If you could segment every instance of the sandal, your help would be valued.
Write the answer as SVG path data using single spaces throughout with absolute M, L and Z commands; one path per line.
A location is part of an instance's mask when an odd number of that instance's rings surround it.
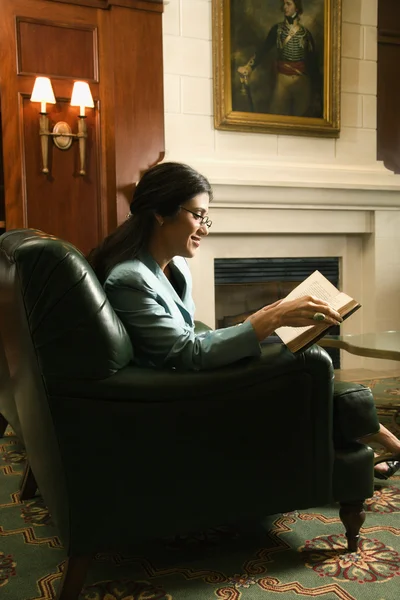
M 374 470 L 374 477 L 381 480 L 386 480 L 388 479 L 397 472 L 400 468 L 400 461 L 391 461 L 389 460 L 385 462 L 387 462 L 388 468 L 385 472 L 379 471 L 375 469 Z
M 383 462 L 392 461 L 400 461 L 400 453 L 393 454 L 389 453 L 383 453 L 379 455 L 374 457 L 374 466 L 375 466 Z

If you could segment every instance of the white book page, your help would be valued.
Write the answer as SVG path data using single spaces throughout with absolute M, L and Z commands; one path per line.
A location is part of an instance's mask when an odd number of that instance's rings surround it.
M 283 302 L 307 295 L 312 295 L 317 297 L 330 303 L 332 299 L 336 297 L 340 293 L 338 289 L 317 270 L 306 279 L 287 295 L 282 301 Z
M 279 328 L 274 331 L 281 339 L 285 344 L 291 341 L 300 335 L 315 326 L 310 324 L 310 326 L 300 327 L 296 327 L 284 326 Z
M 351 297 L 346 294 L 342 292 L 341 292 L 330 301 L 329 300 L 330 305 L 337 310 L 338 310 L 353 300 Z
M 307 295 L 315 296 L 329 303 L 333 308 L 337 309 L 345 305 L 352 298 L 341 292 L 318 271 L 316 271 L 306 279 L 283 299 L 282 302 L 289 301 Z M 316 325 L 301 327 L 296 327 L 284 326 L 277 329 L 275 333 L 286 343 L 292 340 Z

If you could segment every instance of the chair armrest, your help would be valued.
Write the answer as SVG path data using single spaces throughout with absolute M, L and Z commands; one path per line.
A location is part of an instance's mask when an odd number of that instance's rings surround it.
M 333 375 L 331 360 L 325 351 L 320 347 L 315 345 L 302 354 L 294 355 L 281 344 L 272 344 L 263 347 L 261 357 L 244 359 L 226 367 L 204 371 L 152 370 L 131 365 L 126 367 L 107 379 L 94 381 L 80 380 L 47 380 L 46 384 L 49 394 L 54 397 L 85 398 L 132 402 L 136 401 L 159 402 L 182 399 L 188 401 L 208 398 L 221 395 L 242 393 L 244 389 L 249 390 L 260 387 L 267 396 L 269 384 L 276 389 L 278 380 L 284 380 L 301 373 L 311 378 L 320 386 L 321 381 L 328 385 L 332 385 Z

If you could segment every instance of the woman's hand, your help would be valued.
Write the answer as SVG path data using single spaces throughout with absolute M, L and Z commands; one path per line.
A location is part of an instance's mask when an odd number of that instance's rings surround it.
M 336 325 L 341 323 L 343 319 L 338 312 L 334 309 L 325 301 L 312 296 L 303 296 L 290 301 L 280 300 L 270 305 L 264 307 L 246 319 L 251 322 L 259 341 L 264 339 L 279 327 L 284 326 L 301 327 L 315 325 L 316 321 L 313 318 L 316 313 L 322 313 L 325 317 L 323 324 Z

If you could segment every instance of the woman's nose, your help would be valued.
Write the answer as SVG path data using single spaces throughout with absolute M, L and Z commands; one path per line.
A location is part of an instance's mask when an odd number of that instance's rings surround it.
M 202 224 L 204 225 L 200 225 L 199 229 L 199 233 L 204 236 L 207 236 L 209 232 L 209 229 L 206 224 Z

